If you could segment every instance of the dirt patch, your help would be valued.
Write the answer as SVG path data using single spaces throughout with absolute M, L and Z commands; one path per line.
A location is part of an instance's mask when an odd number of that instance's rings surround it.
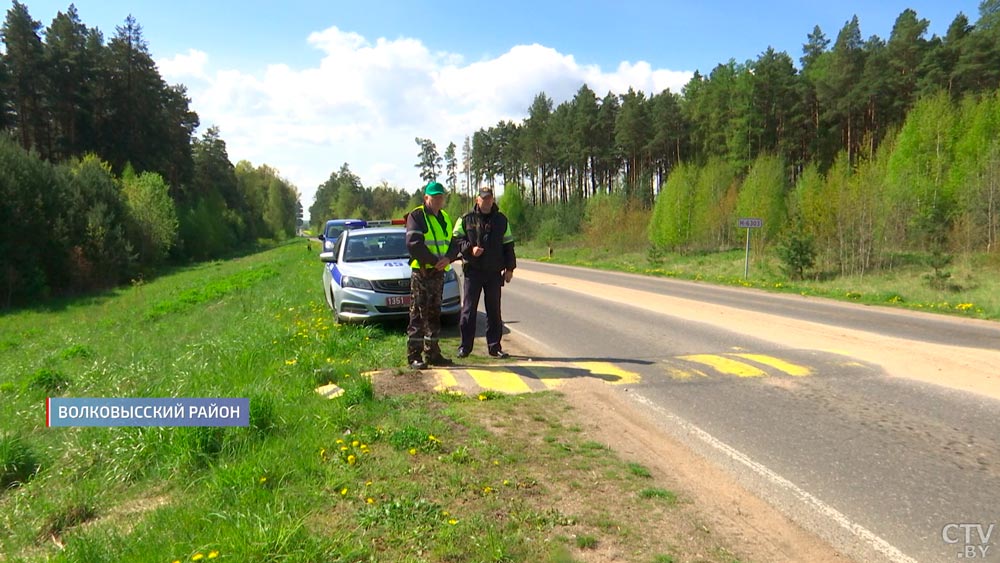
M 363 374 L 372 378 L 375 396 L 379 398 L 415 393 L 433 392 L 434 381 L 431 376 L 421 371 L 397 369 L 386 369 L 377 371 L 367 372 Z

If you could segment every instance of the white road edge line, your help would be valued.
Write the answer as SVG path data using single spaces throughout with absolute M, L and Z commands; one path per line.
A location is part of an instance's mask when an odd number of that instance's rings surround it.
M 762 477 L 774 484 L 789 491 L 801 501 L 812 507 L 895 563 L 919 563 L 865 527 L 853 522 L 842 513 L 758 462 L 711 435 L 697 426 L 665 410 L 640 394 L 630 395 L 641 403 L 657 412 L 682 428 L 694 434 L 703 441 L 732 459 L 744 465 Z

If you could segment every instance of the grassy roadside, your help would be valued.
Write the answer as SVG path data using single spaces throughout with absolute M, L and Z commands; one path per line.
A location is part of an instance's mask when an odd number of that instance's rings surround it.
M 745 252 L 740 250 L 705 254 L 690 254 L 669 253 L 653 261 L 647 253 L 634 251 L 614 252 L 608 248 L 593 248 L 573 239 L 555 244 L 550 259 L 547 247 L 536 242 L 518 243 L 518 256 L 556 263 L 737 286 L 750 287 L 771 291 L 823 297 L 872 305 L 882 305 L 982 319 L 1000 320 L 1000 254 L 960 256 L 946 269 L 951 276 L 945 289 L 935 289 L 927 280 L 932 274 L 931 268 L 914 260 L 888 271 L 875 271 L 862 276 L 832 277 L 792 281 L 782 272 L 780 261 L 772 254 L 751 252 L 748 278 L 744 280 Z
M 364 372 L 388 367 L 387 381 L 404 390 L 420 376 L 391 373 L 404 361 L 404 337 L 397 327 L 333 325 L 319 289 L 319 261 L 297 240 L 277 248 L 235 260 L 204 264 L 100 296 L 57 302 L 0 316 L 0 561 L 134 562 L 239 561 L 417 561 L 572 562 L 614 557 L 634 562 L 736 561 L 722 539 L 711 536 L 688 501 L 657 485 L 647 469 L 619 458 L 609 447 L 588 438 L 559 394 L 463 397 L 427 392 L 383 393 Z M 44 428 L 45 396 L 250 397 L 250 428 Z M 313 388 L 331 381 L 347 390 L 341 398 L 327 401 Z

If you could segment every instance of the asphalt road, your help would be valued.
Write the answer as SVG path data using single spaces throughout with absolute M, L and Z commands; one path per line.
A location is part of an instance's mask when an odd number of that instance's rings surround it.
M 1000 562 L 1000 400 L 886 373 L 884 366 L 821 346 L 787 347 L 789 325 L 827 326 L 831 336 L 847 330 L 897 338 L 926 355 L 929 345 L 947 345 L 949 350 L 997 359 L 995 369 L 1000 373 L 1000 324 L 935 317 L 814 299 L 522 261 L 503 297 L 503 316 L 508 329 L 534 343 L 536 359 L 559 361 L 607 361 L 641 375 L 641 382 L 620 388 L 664 430 L 729 471 L 739 482 L 858 561 L 929 562 L 965 560 Z M 658 298 L 696 301 L 717 311 L 722 307 L 732 319 L 763 313 L 791 321 L 791 325 L 733 323 L 733 331 L 701 320 L 697 307 L 672 309 L 648 305 Z M 997 374 L 969 373 L 972 378 Z

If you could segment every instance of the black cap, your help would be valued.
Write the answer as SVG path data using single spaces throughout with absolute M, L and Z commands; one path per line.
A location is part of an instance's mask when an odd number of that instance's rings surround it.
M 494 192 L 492 188 L 488 186 L 484 186 L 479 189 L 479 197 L 494 197 Z

